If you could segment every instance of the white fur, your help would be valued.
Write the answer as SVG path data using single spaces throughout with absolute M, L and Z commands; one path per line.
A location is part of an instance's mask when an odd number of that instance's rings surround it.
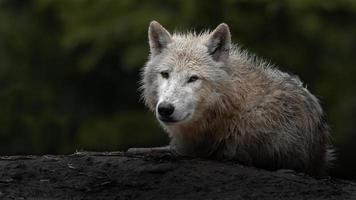
M 158 104 L 165 101 L 175 105 L 175 110 L 172 115 L 177 123 L 161 123 L 168 133 L 171 139 L 171 149 L 177 153 L 186 156 L 211 157 L 237 160 L 248 165 L 253 165 L 271 169 L 287 168 L 314 174 L 320 174 L 328 165 L 331 157 L 327 152 L 329 137 L 328 127 L 323 118 L 323 112 L 316 97 L 305 88 L 299 78 L 280 71 L 268 63 L 240 49 L 237 45 L 231 44 L 230 32 L 227 24 L 221 24 L 213 31 L 199 34 L 193 33 L 176 33 L 172 35 L 157 22 L 151 22 L 149 30 L 149 39 L 151 51 L 150 58 L 143 69 L 142 80 L 143 97 L 147 106 L 157 115 L 157 108 Z M 193 75 L 199 76 L 198 80 L 188 83 L 189 78 Z M 169 72 L 169 78 L 164 78 L 159 74 L 163 71 Z

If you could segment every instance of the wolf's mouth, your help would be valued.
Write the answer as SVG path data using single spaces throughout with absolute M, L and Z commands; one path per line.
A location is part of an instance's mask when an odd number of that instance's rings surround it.
M 188 113 L 186 116 L 179 120 L 173 119 L 175 118 L 168 117 L 164 117 L 160 116 L 158 117 L 160 121 L 164 122 L 165 124 L 169 125 L 181 122 L 188 118 L 190 114 Z

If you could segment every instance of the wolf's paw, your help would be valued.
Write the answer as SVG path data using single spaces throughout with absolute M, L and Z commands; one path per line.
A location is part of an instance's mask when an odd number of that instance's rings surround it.
M 169 146 L 166 146 L 164 147 L 143 148 L 129 148 L 126 152 L 127 155 L 142 156 L 153 158 L 161 160 L 171 160 L 176 158 L 177 156 L 171 149 Z
M 126 152 L 126 153 L 131 154 L 148 154 L 153 152 L 152 149 L 153 148 L 129 148 Z

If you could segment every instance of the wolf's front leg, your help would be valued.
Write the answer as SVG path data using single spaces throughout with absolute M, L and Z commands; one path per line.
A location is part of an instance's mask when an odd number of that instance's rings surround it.
M 163 146 L 165 147 L 160 147 L 144 148 L 129 148 L 127 151 L 127 153 L 132 154 L 162 154 L 160 153 L 165 154 L 170 153 L 168 154 L 173 154 L 173 151 L 172 151 L 170 146 Z

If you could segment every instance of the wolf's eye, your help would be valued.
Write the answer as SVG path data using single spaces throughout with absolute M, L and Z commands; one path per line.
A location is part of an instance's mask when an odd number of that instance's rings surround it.
M 199 79 L 199 77 L 195 75 L 193 75 L 188 79 L 188 83 L 190 83 L 194 82 Z
M 169 73 L 164 71 L 159 73 L 161 74 L 161 76 L 166 79 L 170 78 L 169 77 Z

